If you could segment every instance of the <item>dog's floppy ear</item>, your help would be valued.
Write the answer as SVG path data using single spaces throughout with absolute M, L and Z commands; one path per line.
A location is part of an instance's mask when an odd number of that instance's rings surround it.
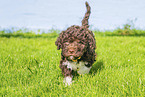
M 96 43 L 95 38 L 92 32 L 93 31 L 88 31 L 88 37 L 87 35 L 88 42 L 88 46 L 87 51 L 88 57 L 89 55 L 93 62 L 94 60 L 95 62 L 95 58 L 96 54 L 95 51 L 96 47 Z
M 93 53 L 95 52 L 93 52 L 96 48 L 96 44 L 95 39 L 93 34 L 89 34 L 88 37 L 88 42 L 89 48 L 92 54 Z
M 60 41 L 60 37 L 58 37 L 55 43 L 56 47 L 57 45 L 57 50 L 60 50 L 58 49 L 62 48 Z
M 62 36 L 63 33 L 64 32 L 60 33 L 60 34 L 55 43 L 56 47 L 57 45 L 57 50 L 63 49 L 62 48 L 62 42 L 63 36 L 62 38 L 63 34 Z

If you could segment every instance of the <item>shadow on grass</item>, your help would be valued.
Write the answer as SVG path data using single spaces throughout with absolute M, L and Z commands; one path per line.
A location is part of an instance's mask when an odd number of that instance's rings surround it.
M 99 61 L 95 63 L 94 64 L 91 69 L 89 73 L 89 74 L 93 76 L 102 70 L 104 67 L 103 61 Z M 73 74 L 73 79 L 77 79 L 80 75 L 76 72 L 78 71 L 74 71 L 72 72 Z
M 92 67 L 89 74 L 94 75 L 102 70 L 104 67 L 103 61 L 98 61 L 100 62 L 96 62 Z

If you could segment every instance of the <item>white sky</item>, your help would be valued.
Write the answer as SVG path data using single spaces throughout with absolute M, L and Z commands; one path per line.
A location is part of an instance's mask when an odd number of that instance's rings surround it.
M 64 29 L 69 26 L 74 25 L 81 25 L 81 21 L 86 11 L 85 4 L 85 0 L 0 0 L 0 28 L 19 27 L 47 29 L 56 28 L 60 29 Z M 145 29 L 145 0 L 87 0 L 89 3 L 91 7 L 91 12 L 92 10 L 91 16 L 89 20 L 89 24 L 93 26 L 91 27 L 94 28 L 102 30 L 111 30 L 121 26 L 126 23 L 127 23 L 127 20 L 133 20 L 137 17 L 137 21 L 135 23 L 135 27 L 143 29 Z

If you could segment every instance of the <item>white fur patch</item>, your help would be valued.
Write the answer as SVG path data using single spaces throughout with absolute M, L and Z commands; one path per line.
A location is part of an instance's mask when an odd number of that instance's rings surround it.
M 72 56 L 70 56 L 70 59 L 73 60 L 75 58 Z
M 88 74 L 91 68 L 92 67 L 87 67 L 84 65 L 89 63 L 85 62 L 80 62 L 79 64 L 79 68 L 78 69 L 80 70 L 76 71 L 80 74 Z
M 72 83 L 72 77 L 68 76 L 66 77 L 65 77 L 63 82 L 64 82 L 66 86 L 69 85 L 73 84 Z
M 79 63 L 75 62 L 67 61 L 62 63 L 64 64 L 62 65 L 67 65 L 67 68 L 71 68 L 69 69 L 76 71 L 80 74 L 85 74 L 89 73 L 89 72 L 91 68 L 92 67 L 87 67 L 84 65 L 89 63 L 87 62 L 80 61 Z

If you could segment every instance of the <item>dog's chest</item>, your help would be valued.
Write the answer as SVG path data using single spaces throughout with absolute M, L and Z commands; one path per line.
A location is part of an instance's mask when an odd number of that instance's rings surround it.
M 79 63 L 75 62 L 67 61 L 62 63 L 65 65 L 67 65 L 67 68 L 71 68 L 69 69 L 76 71 L 80 74 L 84 74 L 89 73 L 90 69 L 92 68 L 90 67 L 85 66 L 89 63 L 87 62 L 80 61 Z

